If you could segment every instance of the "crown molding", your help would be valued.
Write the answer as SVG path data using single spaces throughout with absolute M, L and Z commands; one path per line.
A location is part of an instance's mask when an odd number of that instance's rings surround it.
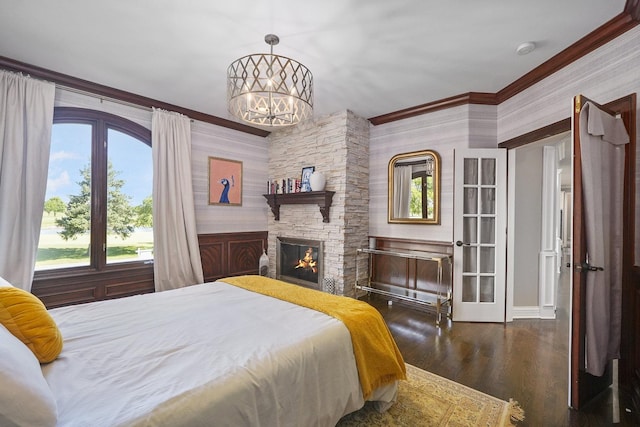
M 378 125 L 424 114 L 461 105 L 470 104 L 497 105 L 498 103 L 496 94 L 492 93 L 470 92 L 458 95 L 409 108 L 367 119 L 374 125 Z
M 627 0 L 623 12 L 550 59 L 496 93 L 470 92 L 407 108 L 367 119 L 374 125 L 379 125 L 466 104 L 491 105 L 498 105 L 528 88 L 626 32 L 640 23 L 640 0 Z M 75 89 L 149 108 L 160 108 L 185 114 L 192 119 L 262 137 L 268 136 L 270 132 L 226 119 L 196 111 L 132 93 L 106 86 L 0 56 L 0 68 L 20 72 Z
M 368 119 L 373 125 L 377 125 L 425 114 L 444 109 L 466 104 L 498 105 L 542 80 L 633 28 L 640 23 L 640 0 L 627 0 L 624 11 L 578 41 L 496 93 L 485 93 L 471 92 L 427 103 L 374 117 Z
M 0 56 L 0 68 L 23 73 L 41 79 L 84 92 L 128 103 L 147 108 L 158 108 L 183 114 L 192 119 L 262 137 L 268 136 L 270 132 L 226 119 L 171 104 L 125 91 L 102 85 L 18 61 Z
M 612 19 L 567 48 L 501 90 L 496 94 L 500 104 L 505 101 L 537 83 L 614 39 L 637 25 L 638 21 L 633 19 L 630 14 L 623 12 Z

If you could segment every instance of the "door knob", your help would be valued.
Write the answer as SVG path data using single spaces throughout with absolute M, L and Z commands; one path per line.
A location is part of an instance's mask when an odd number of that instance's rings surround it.
M 460 247 L 464 245 L 467 246 L 471 245 L 468 243 L 463 243 L 462 241 L 458 240 L 457 242 L 456 240 L 456 245 Z
M 593 266 L 587 263 L 582 263 L 580 264 L 576 264 L 574 268 L 575 268 L 576 271 L 583 271 L 587 272 L 592 271 L 604 271 L 604 268 L 602 267 Z

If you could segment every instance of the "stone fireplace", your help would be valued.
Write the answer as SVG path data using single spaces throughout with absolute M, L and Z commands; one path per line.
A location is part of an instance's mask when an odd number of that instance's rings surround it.
M 280 237 L 277 238 L 276 255 L 276 278 L 285 281 L 316 289 L 321 289 L 323 280 L 323 264 L 324 246 L 322 241 L 303 239 Z
M 326 190 L 335 192 L 326 223 L 317 203 L 303 204 L 283 204 L 279 211 L 279 220 L 275 220 L 274 214 L 268 209 L 268 251 L 271 275 L 276 278 L 278 268 L 279 239 L 298 239 L 322 242 L 323 249 L 319 251 L 322 258 L 322 273 L 314 287 L 321 290 L 325 281 L 335 284 L 336 293 L 352 296 L 356 277 L 356 249 L 367 246 L 369 229 L 369 122 L 349 111 L 344 111 L 307 121 L 292 127 L 272 131 L 268 138 L 269 148 L 269 180 L 277 180 L 300 176 L 303 168 L 313 166 L 326 177 Z M 298 256 L 303 258 L 308 247 Z M 262 202 L 268 207 L 263 197 Z

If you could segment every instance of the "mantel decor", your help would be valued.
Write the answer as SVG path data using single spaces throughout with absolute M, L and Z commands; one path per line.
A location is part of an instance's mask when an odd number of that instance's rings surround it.
M 301 191 L 303 192 L 307 192 L 311 191 L 310 180 L 311 175 L 313 174 L 315 170 L 315 166 L 309 166 L 302 168 L 301 179 Z
M 318 204 L 323 218 L 323 222 L 328 223 L 331 203 L 335 192 L 333 191 L 312 191 L 308 192 L 304 192 L 283 194 L 263 194 L 274 215 L 274 220 L 279 221 L 280 211 L 280 206 L 283 204 Z
M 311 188 L 311 191 L 323 191 L 325 188 L 326 182 L 326 178 L 323 173 L 318 171 L 314 171 L 311 175 L 309 179 L 309 183 Z

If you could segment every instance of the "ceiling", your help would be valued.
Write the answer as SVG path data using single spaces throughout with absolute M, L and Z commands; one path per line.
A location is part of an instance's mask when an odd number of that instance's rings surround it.
M 331 0 L 315 1 L 297 0 L 247 1 L 192 0 L 187 2 L 160 0 L 110 0 L 102 2 L 81 0 L 0 0 L 0 55 L 8 58 L 182 107 L 232 120 L 226 108 L 226 69 L 231 62 L 244 55 L 269 52 L 263 36 L 273 32 L 281 38 L 273 53 L 297 59 L 312 71 L 314 78 L 315 117 L 346 109 L 367 118 L 469 92 L 497 92 L 622 12 L 626 0 L 393 0 Z M 538 47 L 528 55 L 516 55 L 516 46 L 527 41 L 533 41 Z

